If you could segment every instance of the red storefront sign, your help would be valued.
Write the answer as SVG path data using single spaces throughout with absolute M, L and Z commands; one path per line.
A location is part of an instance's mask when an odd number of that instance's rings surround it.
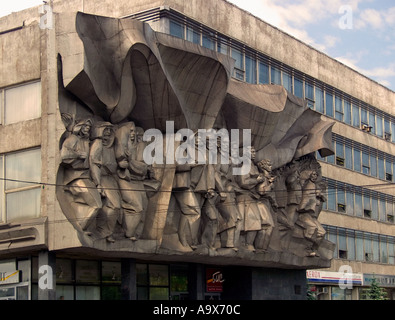
M 206 271 L 206 291 L 209 292 L 222 292 L 223 290 L 223 284 L 224 280 L 223 277 L 222 270 L 215 268 L 207 268 Z

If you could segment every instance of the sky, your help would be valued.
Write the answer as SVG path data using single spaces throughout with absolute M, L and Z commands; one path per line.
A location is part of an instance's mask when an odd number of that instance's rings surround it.
M 257 0 L 227 0 L 272 25 L 334 58 L 392 90 L 395 91 L 395 0 Z M 16 0 L 8 1 L 2 0 L 0 7 L 0 17 L 26 8 L 43 4 L 43 0 Z

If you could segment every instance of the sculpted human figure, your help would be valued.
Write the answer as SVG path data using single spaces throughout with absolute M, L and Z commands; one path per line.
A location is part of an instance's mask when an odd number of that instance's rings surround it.
M 102 205 L 101 197 L 96 185 L 91 178 L 90 171 L 89 157 L 90 147 L 90 134 L 92 126 L 92 120 L 87 119 L 77 121 L 72 130 L 72 134 L 67 137 L 63 143 L 60 154 L 62 162 L 64 166 L 64 184 L 67 185 L 66 191 L 71 193 L 73 197 L 73 201 L 72 205 L 76 218 L 82 231 L 86 232 L 86 234 L 91 235 L 91 232 L 87 230 L 95 220 L 98 213 Z
M 317 219 L 322 203 L 326 201 L 320 186 L 317 182 L 318 174 L 315 170 L 313 170 L 304 184 L 302 191 L 302 199 L 298 208 L 299 216 L 297 222 L 304 230 L 304 236 L 311 244 L 308 249 L 308 256 L 318 256 L 316 250 L 321 242 L 325 234 L 325 231 Z
M 257 237 L 255 241 L 255 248 L 258 249 L 267 250 L 269 245 L 274 226 L 275 226 L 273 218 L 275 214 L 274 210 L 277 210 L 277 204 L 275 198 L 275 194 L 273 189 L 275 178 L 272 174 L 272 166 L 270 160 L 261 160 L 258 164 L 261 174 L 263 181 L 257 185 L 257 192 L 260 196 L 259 201 L 257 202 L 259 210 L 261 221 L 261 230 L 258 231 Z
M 123 223 L 125 230 L 125 237 L 134 241 L 138 239 L 140 230 L 145 218 L 145 214 L 148 206 L 148 200 L 143 181 L 147 176 L 148 170 L 148 166 L 143 159 L 144 143 L 137 140 L 137 134 L 134 122 L 129 122 L 119 127 L 116 133 L 116 145 L 115 152 L 118 165 L 118 174 L 120 191 L 122 199 L 123 217 Z
M 207 199 L 202 208 L 202 212 L 205 213 L 205 220 L 203 226 L 202 243 L 205 242 L 209 247 L 213 247 L 218 233 L 220 235 L 221 243 L 221 247 L 230 248 L 235 249 L 235 239 L 236 223 L 240 219 L 238 210 L 235 199 L 235 184 L 229 175 L 231 167 L 229 152 L 229 138 L 226 136 L 217 136 L 217 139 L 209 139 L 209 155 L 215 164 L 208 164 L 207 177 L 209 189 Z M 210 189 L 212 185 L 216 190 Z
M 206 148 L 201 140 L 199 134 L 192 138 L 195 143 L 195 149 L 191 152 L 195 152 L 195 163 L 177 164 L 173 187 L 173 194 L 179 206 L 181 213 L 178 228 L 178 232 L 179 240 L 184 247 L 189 247 L 195 250 L 199 243 L 199 231 L 201 220 L 201 210 L 205 199 L 212 198 L 215 194 L 214 190 L 215 186 L 212 179 L 207 179 L 208 176 L 213 176 L 214 172 L 213 166 L 205 163 L 198 163 L 198 159 L 206 159 Z
M 258 232 L 262 228 L 260 211 L 258 207 L 257 201 L 260 197 L 256 190 L 256 186 L 263 181 L 263 178 L 254 162 L 255 158 L 255 148 L 252 146 L 247 148 L 246 153 L 251 161 L 250 170 L 247 174 L 234 177 L 240 188 L 238 189 L 237 200 L 238 208 L 242 219 L 237 232 L 244 231 L 246 234 L 246 239 L 245 244 L 247 249 L 251 251 L 255 251 L 254 243 L 257 236 Z
M 92 136 L 94 140 L 91 146 L 90 155 L 90 171 L 93 180 L 102 197 L 103 205 L 101 212 L 98 216 L 97 222 L 97 226 L 102 236 L 106 237 L 108 242 L 115 242 L 113 235 L 117 222 L 121 217 L 121 197 L 118 184 L 115 178 L 117 174 L 117 164 L 115 155 L 114 144 L 115 135 L 114 134 L 113 125 L 108 122 L 99 122 L 95 124 Z

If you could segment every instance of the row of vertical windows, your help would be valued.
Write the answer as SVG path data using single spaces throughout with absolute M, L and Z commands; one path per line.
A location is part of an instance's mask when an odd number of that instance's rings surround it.
M 324 204 L 323 209 L 353 216 L 362 217 L 383 222 L 394 223 L 395 201 L 394 197 L 387 194 L 352 185 L 326 178 L 323 179 L 328 183 L 327 194 L 327 200 Z
M 251 49 L 231 39 L 214 32 L 210 32 L 200 25 L 189 22 L 170 20 L 170 34 L 177 37 L 190 41 L 212 50 L 216 50 L 235 59 L 235 66 L 233 77 L 254 84 L 273 84 L 282 85 L 287 90 L 297 96 L 306 100 L 309 107 L 327 116 L 375 135 L 395 143 L 395 117 L 381 111 L 334 88 L 282 64 Z
M 395 174 L 395 157 L 391 155 L 370 147 L 351 140 L 333 133 L 332 136 L 334 146 L 335 154 L 328 157 L 322 158 L 317 151 L 317 159 L 323 161 L 358 172 L 383 180 L 391 182 L 395 182 L 394 172 Z
M 372 262 L 395 265 L 395 249 L 394 245 L 395 241 L 395 237 L 361 231 L 324 225 L 326 232 L 326 238 L 337 245 L 334 254 L 335 258 L 359 261 Z

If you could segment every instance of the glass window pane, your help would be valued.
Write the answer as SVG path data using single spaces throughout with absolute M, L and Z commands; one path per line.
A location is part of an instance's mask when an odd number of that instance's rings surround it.
M 369 156 L 369 154 L 367 152 L 363 151 L 362 154 L 362 172 L 365 174 L 369 175 L 370 173 Z
M 281 71 L 275 67 L 271 66 L 271 82 L 272 84 L 276 84 L 281 85 Z
M 390 217 L 390 220 L 392 216 L 393 218 L 393 205 L 392 201 L 386 201 L 386 211 L 384 216 L 384 214 L 380 215 L 380 220 L 383 221 L 387 221 L 387 218 Z
M 9 124 L 25 120 L 33 119 L 41 117 L 41 83 L 39 82 L 32 83 L 5 90 L 5 104 L 4 110 L 5 124 Z
M 100 300 L 100 287 L 96 286 L 77 286 L 76 289 L 76 300 Z
M 360 108 L 356 105 L 353 104 L 352 107 L 352 125 L 355 127 L 359 128 L 361 127 L 360 118 Z
M 305 83 L 305 98 L 307 99 L 307 103 L 310 108 L 314 108 L 314 86 L 308 83 Z
M 362 195 L 358 193 L 355 193 L 355 202 L 354 211 L 356 216 L 363 216 L 362 196 Z
M 171 287 L 171 292 L 188 292 L 188 267 L 183 265 L 172 265 L 171 268 L 171 277 L 170 281 Z
M 121 282 L 121 263 L 119 262 L 113 262 L 103 261 L 102 264 L 102 270 L 101 275 L 102 279 L 102 283 L 110 283 L 112 284 Z
M 369 124 L 368 119 L 368 113 L 366 109 L 361 108 L 361 124 L 369 125 L 367 124 Z
M 359 150 L 355 149 L 354 150 L 354 170 L 360 172 L 361 172 L 361 152 Z
M 369 112 L 369 125 L 371 128 L 371 132 L 372 134 L 376 134 L 376 126 L 375 115 L 373 113 Z
M 388 263 L 391 264 L 395 264 L 395 246 L 393 240 L 389 240 L 388 243 Z
M 253 58 L 247 55 L 245 56 L 246 72 L 246 82 L 254 84 L 256 84 L 257 77 L 256 64 L 256 60 Z
M 5 156 L 5 177 L 8 179 L 31 182 L 37 183 L 41 181 L 41 149 L 34 149 L 10 154 Z M 35 185 L 30 183 L 6 180 L 6 190 L 8 190 Z
M 383 137 L 383 119 L 382 117 L 377 115 L 376 118 L 376 135 L 380 137 Z
M 76 281 L 78 282 L 89 283 L 96 283 L 100 282 L 100 274 L 99 265 L 98 261 L 82 260 L 77 260 L 76 263 Z
M 375 155 L 370 155 L 370 175 L 376 177 L 377 177 L 377 159 Z
M 202 46 L 211 50 L 215 50 L 215 42 L 212 35 L 208 35 L 204 34 L 202 36 Z
M 338 247 L 337 234 L 333 232 L 329 232 L 329 238 L 328 240 L 333 243 L 335 244 L 334 257 L 335 258 L 339 257 L 338 256 Z
M 352 118 L 351 117 L 351 106 L 350 102 L 346 101 L 344 101 L 344 122 L 350 125 L 351 125 Z
M 259 83 L 262 84 L 269 84 L 269 69 L 268 65 L 263 62 L 260 61 L 259 64 Z
M 372 240 L 372 245 L 373 261 L 378 262 L 380 261 L 380 251 L 379 236 L 375 234 Z
M 148 272 L 147 268 L 148 268 L 147 264 L 136 264 L 137 281 L 137 285 L 148 285 Z
M 378 220 L 379 215 L 378 210 L 379 212 L 378 199 L 376 197 L 372 197 L 371 201 L 372 205 L 371 212 L 372 210 L 371 217 L 372 219 L 377 220 Z
M 71 285 L 60 285 L 56 284 L 56 300 L 74 300 L 74 287 Z
M 328 201 L 327 199 L 328 210 L 335 211 L 336 211 L 337 207 L 336 200 L 336 189 L 329 187 L 328 188 Z
M 339 157 L 340 157 L 344 159 L 344 144 L 341 142 L 336 142 L 336 156 Z
M 383 263 L 388 263 L 388 253 L 387 240 L 387 236 L 384 236 L 380 235 L 380 262 Z
M 40 209 L 41 187 L 33 189 L 15 192 L 9 193 L 6 196 L 6 219 L 7 221 L 39 217 L 40 213 Z
M 334 116 L 333 105 L 333 95 L 328 93 L 326 93 L 325 98 L 326 105 L 325 107 L 326 111 L 326 115 L 332 117 Z
M 320 88 L 316 87 L 315 90 L 315 110 L 321 113 L 324 113 L 324 96 L 323 92 Z
M 160 265 L 150 264 L 149 267 L 149 284 L 152 286 L 168 286 L 169 284 L 169 279 L 168 266 L 166 265 Z
M 346 206 L 346 210 L 347 214 L 352 215 L 354 215 L 354 193 L 350 191 L 347 191 L 346 194 L 346 202 L 347 200 Z
M 149 292 L 150 292 L 149 297 L 150 300 L 169 300 L 169 288 L 157 287 L 150 287 Z
M 363 237 L 363 233 L 358 231 L 356 231 L 356 260 L 360 261 L 364 261 L 364 250 Z
M 234 48 L 232 48 L 231 51 L 231 57 L 236 60 L 235 65 L 235 67 L 239 69 L 244 70 L 243 55 L 241 51 Z
M 383 180 L 385 180 L 385 175 L 384 164 L 384 160 L 383 158 L 379 158 L 378 161 L 378 168 L 379 178 Z
M 342 189 L 338 188 L 337 191 L 337 211 L 341 213 L 345 213 L 346 211 L 346 204 L 345 191 Z
M 100 300 L 117 300 L 117 301 L 121 300 L 121 287 L 119 286 L 104 286 L 101 288 L 102 294 L 102 299 Z
M 352 171 L 353 165 L 352 148 L 346 145 L 345 148 L 345 165 L 347 169 L 351 169 Z
M 291 93 L 293 92 L 292 87 L 292 76 L 285 72 L 283 72 L 282 77 L 283 81 L 283 85 L 285 89 Z
M 386 201 L 382 199 L 379 199 L 379 220 L 383 221 L 387 221 L 385 220 L 386 216 Z
M 183 25 L 179 23 L 174 21 L 170 21 L 170 33 L 171 35 L 179 38 L 184 39 L 184 29 Z
M 68 259 L 56 259 L 56 283 L 71 283 L 74 279 L 73 280 L 72 264 L 72 260 Z
M 200 44 L 200 33 L 196 31 L 189 27 L 187 27 L 187 29 L 186 40 L 187 40 L 196 44 Z
M 391 137 L 391 141 L 395 143 L 395 123 L 393 122 L 391 122 L 391 134 L 392 132 Z
M 335 109 L 336 115 L 335 113 L 335 118 L 340 121 L 343 121 L 344 115 L 342 100 L 340 97 L 335 96 Z
M 228 53 L 228 48 L 229 48 L 227 44 L 228 43 L 225 39 L 218 37 L 217 40 L 217 51 L 225 55 L 229 54 Z
M 355 260 L 355 240 L 354 233 L 348 232 L 347 233 L 347 241 L 348 257 L 346 257 L 350 260 Z
M 298 98 L 303 98 L 303 81 L 295 77 L 294 80 L 294 92 L 295 96 L 300 97 Z

